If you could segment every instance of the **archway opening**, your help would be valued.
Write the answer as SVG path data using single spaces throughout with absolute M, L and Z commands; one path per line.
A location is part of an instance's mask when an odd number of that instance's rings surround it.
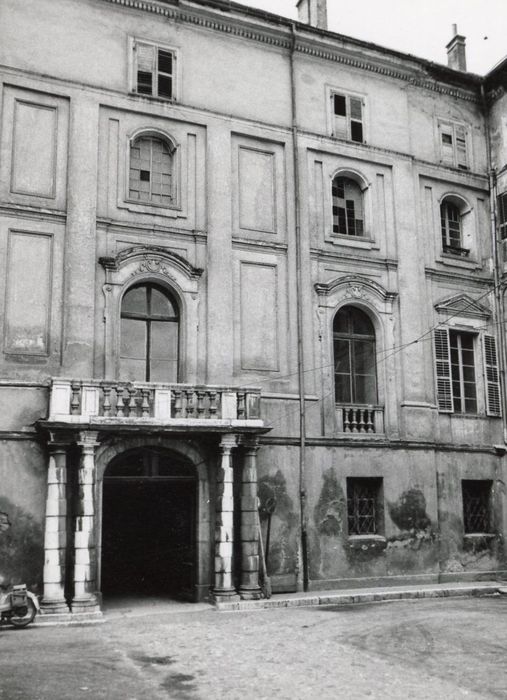
M 190 600 L 194 600 L 196 573 L 196 500 L 197 480 L 194 466 L 179 454 L 158 448 L 147 447 L 128 451 L 114 458 L 106 469 L 103 482 L 101 568 L 101 589 L 104 596 L 147 595 Z

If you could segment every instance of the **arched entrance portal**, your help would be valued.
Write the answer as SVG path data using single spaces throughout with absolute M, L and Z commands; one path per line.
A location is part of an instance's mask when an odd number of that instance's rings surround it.
M 154 594 L 193 600 L 195 587 L 196 553 L 196 502 L 197 478 L 193 464 L 182 455 L 156 447 L 147 447 L 130 450 L 119 455 L 110 462 L 104 474 L 103 485 L 101 588 L 104 595 L 119 594 Z

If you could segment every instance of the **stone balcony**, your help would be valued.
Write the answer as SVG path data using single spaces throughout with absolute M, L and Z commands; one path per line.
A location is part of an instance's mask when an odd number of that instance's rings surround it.
M 233 431 L 246 432 L 265 429 L 260 414 L 260 390 L 248 387 L 243 388 L 207 385 L 169 384 L 54 378 L 51 383 L 49 417 L 46 423 L 60 426 L 116 429 L 120 428 L 153 427 L 174 431 L 183 430 L 225 432 Z
M 384 406 L 336 404 L 336 409 L 337 431 L 340 433 L 346 433 L 360 436 L 371 435 L 379 435 L 384 433 Z

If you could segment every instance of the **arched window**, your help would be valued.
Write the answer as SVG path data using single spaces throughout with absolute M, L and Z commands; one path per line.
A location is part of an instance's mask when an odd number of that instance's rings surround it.
M 173 165 L 174 155 L 174 149 L 166 140 L 149 135 L 143 135 L 134 140 L 130 145 L 129 199 L 163 205 L 171 205 L 174 200 Z
M 140 284 L 130 288 L 123 297 L 121 308 L 121 330 L 120 373 L 122 379 L 131 381 L 176 382 L 178 377 L 179 319 L 178 307 L 168 292 L 163 288 L 154 284 Z
M 463 214 L 462 208 L 454 201 L 449 198 L 445 198 L 442 202 L 440 207 L 442 242 L 443 252 L 466 257 L 469 255 L 470 250 L 463 245 L 463 224 L 462 220 Z
M 337 234 L 353 236 L 364 236 L 364 228 L 363 193 L 358 183 L 350 178 L 338 176 L 333 179 L 332 190 L 333 220 L 333 233 Z
M 361 405 L 362 404 L 373 405 L 377 403 L 375 332 L 371 321 L 365 312 L 353 306 L 345 306 L 340 309 L 336 315 L 333 323 L 335 379 L 335 399 L 337 403 Z

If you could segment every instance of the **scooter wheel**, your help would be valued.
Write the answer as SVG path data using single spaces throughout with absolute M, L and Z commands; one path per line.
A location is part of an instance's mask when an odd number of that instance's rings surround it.
M 23 616 L 14 614 L 9 619 L 10 624 L 17 628 L 21 628 L 25 627 L 32 622 L 35 617 L 37 610 L 35 605 L 33 601 L 29 598 L 27 598 L 26 604 L 27 612 Z

